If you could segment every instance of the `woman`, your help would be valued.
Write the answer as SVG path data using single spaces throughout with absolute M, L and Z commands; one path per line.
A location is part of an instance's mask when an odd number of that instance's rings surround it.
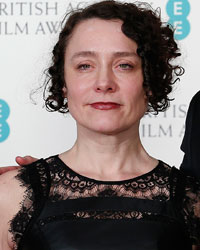
M 198 183 L 162 162 L 148 155 L 141 143 L 139 136 L 139 121 L 146 112 L 152 111 L 157 112 L 167 109 L 169 102 L 168 95 L 177 76 L 182 74 L 182 68 L 171 64 L 171 60 L 179 56 L 177 45 L 173 38 L 173 30 L 167 25 L 161 23 L 160 17 L 147 6 L 109 1 L 103 1 L 72 13 L 65 24 L 53 51 L 53 63 L 49 70 L 49 79 L 47 87 L 46 105 L 49 110 L 72 113 L 77 125 L 77 140 L 71 149 L 59 155 L 40 160 L 26 167 L 1 175 L 1 200 L 0 204 L 1 214 L 1 248 L 5 250 L 16 249 L 42 250 L 81 249 L 89 250 L 132 249 L 142 250 L 169 249 L 192 249 L 192 244 L 199 244 L 199 234 L 200 214 L 198 209 L 200 188 Z

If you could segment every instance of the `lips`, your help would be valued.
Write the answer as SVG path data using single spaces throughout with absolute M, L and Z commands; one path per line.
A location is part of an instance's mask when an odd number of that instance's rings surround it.
M 117 103 L 111 102 L 98 102 L 90 104 L 92 108 L 94 108 L 100 110 L 110 110 L 119 108 L 121 105 Z

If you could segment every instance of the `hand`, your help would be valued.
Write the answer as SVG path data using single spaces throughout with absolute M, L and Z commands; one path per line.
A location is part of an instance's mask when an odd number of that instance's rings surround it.
M 31 156 L 27 156 L 23 157 L 17 156 L 15 160 L 18 164 L 19 165 L 23 166 L 21 165 L 27 165 L 32 163 L 38 160 L 38 159 Z
M 18 164 L 19 165 L 26 165 L 36 161 L 37 160 L 39 159 L 29 156 L 22 157 L 18 156 L 17 155 L 16 159 L 15 159 Z M 0 175 L 8 171 L 14 170 L 20 168 L 20 166 L 10 166 L 8 167 L 4 167 L 0 168 Z

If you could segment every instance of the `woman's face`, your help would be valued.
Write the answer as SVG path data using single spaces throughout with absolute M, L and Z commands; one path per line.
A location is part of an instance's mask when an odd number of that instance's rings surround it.
M 78 128 L 84 127 L 90 130 L 106 134 L 113 134 L 121 132 L 125 130 L 133 128 L 138 129 L 140 119 L 144 114 L 147 108 L 147 101 L 143 87 L 143 78 L 141 60 L 136 52 L 137 48 L 137 44 L 122 33 L 121 28 L 122 22 L 119 20 L 102 20 L 97 18 L 93 18 L 82 22 L 76 26 L 69 41 L 66 49 L 64 71 L 65 81 L 68 87 L 64 91 L 68 100 L 68 106 L 71 114 L 77 122 Z

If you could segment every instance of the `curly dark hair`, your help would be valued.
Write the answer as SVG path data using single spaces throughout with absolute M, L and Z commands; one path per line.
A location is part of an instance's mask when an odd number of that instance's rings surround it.
M 166 110 L 171 100 L 168 95 L 172 90 L 172 86 L 179 78 L 177 77 L 184 73 L 184 69 L 178 65 L 174 65 L 170 62 L 180 55 L 177 44 L 174 39 L 174 29 L 167 23 L 162 23 L 160 16 L 159 11 L 153 10 L 149 4 L 137 2 L 135 3 L 123 3 L 112 0 L 108 0 L 95 3 L 85 8 L 74 11 L 68 15 L 66 15 L 67 20 L 64 25 L 60 33 L 58 41 L 54 47 L 53 51 L 52 64 L 48 69 L 45 85 L 44 97 L 46 108 L 50 111 L 58 111 L 62 113 L 68 112 L 68 105 L 63 93 L 63 88 L 66 84 L 64 78 L 64 60 L 66 47 L 69 41 L 75 26 L 82 21 L 92 18 L 99 18 L 105 20 L 120 19 L 123 23 L 121 28 L 123 33 L 128 37 L 136 42 L 138 46 L 137 53 L 141 58 L 142 62 L 143 73 L 144 81 L 143 85 L 148 99 L 148 112 L 152 112 L 157 113 Z

